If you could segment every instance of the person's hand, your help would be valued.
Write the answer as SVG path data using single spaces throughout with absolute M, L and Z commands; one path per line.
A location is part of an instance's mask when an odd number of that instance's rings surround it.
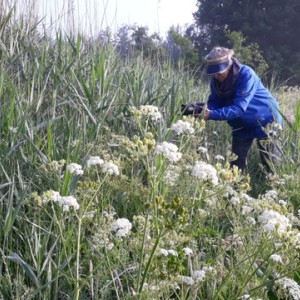
M 211 111 L 207 108 L 205 108 L 203 113 L 203 117 L 205 121 L 209 120 L 210 112 Z

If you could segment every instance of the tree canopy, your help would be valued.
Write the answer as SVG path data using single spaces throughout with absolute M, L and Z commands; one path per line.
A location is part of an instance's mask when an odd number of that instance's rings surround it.
M 300 47 L 300 20 L 299 16 L 300 12 L 300 0 L 294 0 L 276 1 L 270 0 L 197 0 L 198 9 L 194 14 L 195 24 L 189 28 L 189 34 L 195 46 L 201 54 L 205 54 L 211 48 L 216 45 L 233 46 L 225 32 L 241 32 L 248 42 L 254 44 L 258 45 L 269 67 L 269 73 L 272 74 L 275 72 L 279 79 L 288 81 L 292 83 L 299 83 L 300 79 L 300 55 L 299 51 Z

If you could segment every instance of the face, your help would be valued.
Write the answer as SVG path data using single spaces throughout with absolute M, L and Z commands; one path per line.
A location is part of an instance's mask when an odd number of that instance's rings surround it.
M 225 72 L 216 74 L 214 76 L 219 82 L 223 82 L 227 77 L 229 73 L 229 69 L 231 68 L 228 68 Z

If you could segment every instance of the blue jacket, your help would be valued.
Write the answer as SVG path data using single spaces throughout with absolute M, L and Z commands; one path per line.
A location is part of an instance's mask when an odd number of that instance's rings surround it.
M 268 123 L 276 122 L 281 124 L 282 120 L 278 104 L 267 88 L 265 88 L 260 79 L 250 67 L 245 65 L 241 65 L 240 72 L 237 79 L 235 91 L 233 97 L 229 99 L 222 98 L 218 96 L 213 87 L 211 81 L 211 94 L 209 97 L 207 105 L 210 110 L 209 120 L 226 120 L 232 128 L 232 134 L 236 136 L 240 136 L 247 139 L 260 138 L 265 138 L 267 136 L 263 129 Z

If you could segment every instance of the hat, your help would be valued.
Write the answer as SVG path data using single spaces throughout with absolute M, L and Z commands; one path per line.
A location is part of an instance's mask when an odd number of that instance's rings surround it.
M 231 64 L 231 57 L 233 56 L 234 52 L 233 50 L 222 47 L 214 47 L 209 53 L 209 54 L 205 56 L 206 64 L 206 74 L 209 75 L 214 75 L 216 74 L 225 72 L 227 69 Z

